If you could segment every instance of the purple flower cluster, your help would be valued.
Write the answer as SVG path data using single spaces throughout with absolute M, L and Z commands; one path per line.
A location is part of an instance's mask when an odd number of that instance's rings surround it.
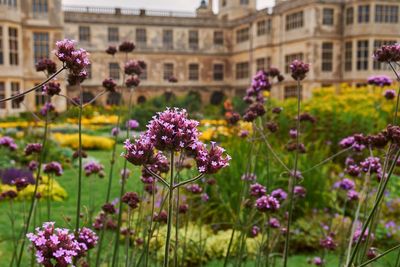
M 293 79 L 298 80 L 303 80 L 306 76 L 310 69 L 309 68 L 309 64 L 303 62 L 299 60 L 294 60 L 290 65 L 291 75 Z
M 97 174 L 101 177 L 104 177 L 104 172 L 103 174 L 104 166 L 99 163 L 98 163 L 94 161 L 91 161 L 87 163 L 84 166 L 85 175 L 88 176 L 92 175 L 93 174 Z
M 125 74 L 130 75 L 135 75 L 139 76 L 142 74 L 143 70 L 146 66 L 146 64 L 142 61 L 130 60 L 125 64 L 124 69 Z
M 61 176 L 63 174 L 63 170 L 61 164 L 57 162 L 54 161 L 44 165 L 43 170 L 43 172 L 49 174 L 53 174 L 57 176 Z
M 368 78 L 368 84 L 369 84 L 382 87 L 385 86 L 390 86 L 392 83 L 393 82 L 391 78 L 385 75 L 379 75 L 375 76 L 372 76 Z
M 114 46 L 110 46 L 104 51 L 108 54 L 111 55 L 115 55 L 117 52 L 117 48 Z
M 389 89 L 384 92 L 384 97 L 388 100 L 393 100 L 396 96 L 396 91 L 392 89 Z
M 279 209 L 280 205 L 279 201 L 277 199 L 273 197 L 268 195 L 264 195 L 256 200 L 255 207 L 261 212 L 275 211 Z
M 271 193 L 271 197 L 272 196 L 282 202 L 283 201 L 287 198 L 287 194 L 283 189 L 279 188 L 275 190 L 274 189 Z
M 28 156 L 35 153 L 40 153 L 42 149 L 42 144 L 38 143 L 29 143 L 31 144 L 27 144 L 24 150 L 25 155 Z
M 29 183 L 28 179 L 24 177 L 19 177 L 21 178 L 17 178 L 13 180 L 12 184 L 16 186 L 17 191 L 20 191 L 26 188 L 29 184 Z
M 59 95 L 59 94 L 61 91 L 60 83 L 59 83 L 55 81 L 50 81 L 52 82 L 49 82 L 42 87 L 42 94 L 45 95 L 49 96 L 51 97 L 55 95 Z
M 119 51 L 121 52 L 128 53 L 132 52 L 135 48 L 135 46 L 133 42 L 125 41 L 119 45 Z
M 268 223 L 268 224 L 271 228 L 275 228 L 276 229 L 280 228 L 280 222 L 277 218 L 271 217 Z
M 357 191 L 353 190 L 349 190 L 347 193 L 347 197 L 349 201 L 355 201 L 359 200 L 359 195 Z
M 396 62 L 400 61 L 400 45 L 398 44 L 394 44 L 392 45 L 384 45 L 378 49 L 374 52 L 374 60 L 378 61 L 379 62 Z
M 344 190 L 347 191 L 351 190 L 355 188 L 355 182 L 347 178 L 345 178 L 340 181 L 336 182 L 334 185 L 335 188 L 339 188 Z
M 361 237 L 361 242 L 365 242 L 366 241 L 368 237 L 369 229 L 366 229 L 366 230 L 363 235 L 362 238 L 361 236 L 362 232 L 361 226 L 360 228 L 357 228 L 354 233 L 353 238 L 353 242 L 357 243 L 360 238 Z M 372 232 L 370 236 L 371 240 L 374 239 L 374 235 Z
M 335 241 L 334 240 L 332 235 L 329 235 L 324 238 L 320 240 L 320 243 L 321 247 L 326 248 L 324 249 L 330 250 L 332 251 L 336 249 L 337 245 Z
M 301 198 L 305 198 L 307 192 L 305 188 L 301 186 L 295 186 L 294 189 L 294 196 L 297 197 Z
M 75 49 L 76 42 L 72 40 L 64 39 L 63 41 L 59 41 L 56 43 L 57 49 L 55 54 L 59 60 L 63 62 L 68 69 L 69 69 L 71 74 L 75 76 L 81 76 L 82 71 L 88 66 L 90 65 L 89 54 L 83 49 Z
M 55 111 L 55 106 L 50 102 L 46 102 L 43 106 L 40 111 L 40 114 L 43 116 L 48 116 L 46 115 L 52 112 Z
M 154 159 L 154 149 L 162 151 L 179 151 L 186 150 L 195 158 L 199 172 L 210 174 L 214 173 L 227 166 L 230 159 L 225 153 L 224 149 L 216 145 L 216 143 L 212 142 L 209 151 L 206 146 L 198 140 L 199 134 L 197 127 L 199 124 L 197 121 L 189 119 L 186 110 L 176 109 L 169 109 L 154 116 L 147 126 L 147 131 L 143 134 L 132 144 L 129 139 L 125 141 L 125 148 L 127 151 L 123 155 L 128 161 L 135 165 L 146 165 L 151 164 L 152 159 Z
M 250 185 L 250 195 L 256 197 L 260 197 L 266 194 L 267 190 L 265 186 L 261 185 L 262 184 L 255 183 Z
M 137 129 L 139 126 L 139 122 L 136 120 L 128 120 L 127 124 L 127 128 L 129 128 L 131 130 Z
M 122 202 L 127 204 L 131 209 L 135 209 L 137 208 L 140 201 L 138 194 L 134 192 L 126 192 L 121 199 Z
M 203 188 L 198 184 L 194 183 L 192 184 L 190 184 L 186 186 L 186 190 L 189 192 L 193 193 L 194 194 L 199 194 L 203 192 Z
M 37 72 L 44 71 L 42 72 L 47 72 L 47 75 L 51 75 L 57 72 L 57 67 L 55 62 L 49 59 L 45 58 L 41 59 L 35 64 L 35 66 Z
M 358 152 L 363 150 L 364 148 L 365 150 L 365 145 L 361 144 L 356 141 L 354 136 L 350 136 L 343 139 L 339 142 L 340 147 L 344 149 L 352 147 L 353 150 Z
M 103 87 L 109 92 L 115 92 L 116 87 L 117 85 L 115 81 L 111 78 L 107 79 L 104 79 L 102 83 Z
M 362 170 L 362 171 L 372 173 L 381 173 L 381 168 L 380 159 L 377 157 L 369 157 L 360 163 L 360 166 Z
M 0 146 L 1 146 L 5 147 L 12 151 L 16 150 L 18 147 L 13 138 L 6 136 L 0 138 Z
M 252 182 L 256 181 L 257 177 L 254 173 L 246 173 L 242 175 L 241 180 L 245 181 Z
M 55 266 L 66 267 L 72 265 L 74 260 L 76 260 L 84 256 L 88 250 L 94 247 L 97 243 L 98 238 L 94 232 L 87 228 L 80 229 L 77 239 L 73 233 L 70 233 L 68 229 L 55 228 L 53 222 L 48 222 L 43 224 L 42 228 L 37 228 L 35 233 L 28 233 L 27 237 L 31 242 L 36 251 L 36 261 L 44 266 Z

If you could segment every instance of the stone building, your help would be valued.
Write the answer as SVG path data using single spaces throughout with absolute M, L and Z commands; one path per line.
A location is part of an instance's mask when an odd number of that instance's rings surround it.
M 182 95 L 192 92 L 200 93 L 203 103 L 217 103 L 225 96 L 242 95 L 256 71 L 271 66 L 279 68 L 287 78 L 283 83 L 273 88 L 272 96 L 283 99 L 293 97 L 295 93 L 295 84 L 287 73 L 291 60 L 298 59 L 311 63 L 311 70 L 302 87 L 303 97 L 311 97 L 312 88 L 342 83 L 364 84 L 368 76 L 379 74 L 390 74 L 386 66 L 373 62 L 372 55 L 375 48 L 387 43 L 398 42 L 400 38 L 399 0 L 277 0 L 274 8 L 256 10 L 256 0 L 218 0 L 218 13 L 212 11 L 212 0 L 201 2 L 199 8 L 193 13 L 116 8 L 82 7 L 64 7 L 61 13 L 61 0 L 0 0 L 0 26 L 0 97 L 11 95 L 14 81 L 19 83 L 20 88 L 28 88 L 37 81 L 33 68 L 34 59 L 40 56 L 37 51 L 50 51 L 56 39 L 63 37 L 77 40 L 79 45 L 91 52 L 90 78 L 83 83 L 85 98 L 90 98 L 102 91 L 101 83 L 104 78 L 112 77 L 122 83 L 122 75 L 119 70 L 125 55 L 109 56 L 104 52 L 108 45 L 116 45 L 125 40 L 134 41 L 137 47 L 130 57 L 143 60 L 148 64 L 141 84 L 135 93 L 135 102 L 141 102 L 159 94 Z M 9 28 L 18 28 L 18 49 L 19 65 L 11 64 L 13 35 Z M 117 102 L 119 94 L 105 95 L 97 100 L 97 104 L 112 104 Z M 48 34 L 47 42 L 34 41 L 38 32 Z M 11 113 L 15 111 L 11 106 L 0 107 L 0 112 Z M 176 76 L 180 82 L 172 84 L 166 80 L 171 75 Z M 40 105 L 39 97 L 30 97 L 31 105 Z M 68 88 L 69 96 L 76 96 L 77 88 Z M 35 16 L 37 9 L 46 14 Z

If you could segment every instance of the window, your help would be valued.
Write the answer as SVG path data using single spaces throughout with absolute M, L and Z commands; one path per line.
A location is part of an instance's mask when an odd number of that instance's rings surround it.
M 222 5 L 223 7 L 226 6 L 227 1 L 226 0 L 222 0 Z
M 290 73 L 290 65 L 293 61 L 297 59 L 298 60 L 302 61 L 303 59 L 303 53 L 298 53 L 294 54 L 290 54 L 285 56 L 285 73 Z
M 90 27 L 86 26 L 79 26 L 79 40 L 83 42 L 90 42 Z
M 240 0 L 240 5 L 248 5 L 249 4 L 249 0 Z
M 354 8 L 352 7 L 350 7 L 346 9 L 346 25 L 349 25 L 354 23 Z
M 145 64 L 142 69 L 142 73 L 140 75 L 140 79 L 143 80 L 147 80 L 148 78 L 147 64 Z
M 257 35 L 259 36 L 264 35 L 271 32 L 271 19 L 266 19 L 268 20 L 264 20 L 257 22 Z
M 224 43 L 224 36 L 223 31 L 214 31 L 214 45 L 223 45 Z
M 0 99 L 2 99 L 6 98 L 5 89 L 5 84 L 4 82 L 0 82 Z M 2 102 L 1 104 L 0 102 L 0 109 L 5 109 L 6 107 L 6 102 Z
M 172 77 L 174 76 L 174 64 L 170 63 L 164 63 L 163 74 L 163 78 L 164 80 L 168 80 Z
M 213 67 L 213 80 L 216 81 L 223 81 L 224 79 L 224 64 L 214 64 Z
M 353 48 L 353 43 L 350 41 L 345 43 L 345 50 L 344 67 L 345 71 L 352 71 L 352 66 Z
M 297 94 L 298 94 L 297 90 L 297 86 L 293 85 L 295 86 L 286 86 L 284 89 L 284 99 L 293 98 L 297 98 Z M 302 100 L 303 89 L 304 88 L 300 87 L 300 97 Z
M 9 57 L 10 65 L 17 65 L 19 64 L 18 53 L 18 32 L 17 28 L 11 28 L 10 26 L 9 31 Z
M 121 103 L 121 94 L 117 92 L 110 92 L 107 97 L 106 104 L 109 105 L 113 106 L 114 105 L 120 105 Z
M 266 59 L 264 58 L 258 58 L 256 61 L 256 70 L 258 71 L 267 69 L 266 68 Z
M 147 45 L 147 34 L 146 29 L 142 28 L 137 28 L 136 31 L 136 45 L 139 47 L 145 48 Z
M 247 28 L 243 28 L 236 31 L 236 42 L 239 43 L 244 42 L 249 40 L 249 27 L 245 27 Z
M 236 78 L 237 80 L 242 79 L 248 78 L 249 76 L 249 63 L 247 62 L 236 63 Z
M 109 63 L 109 77 L 115 80 L 121 79 L 120 78 L 120 73 L 119 64 L 117 63 Z
M 325 42 L 323 43 L 322 44 L 322 61 L 321 70 L 325 72 L 328 72 L 333 70 L 333 43 L 329 42 Z
M 361 40 L 357 42 L 357 70 L 368 70 L 368 62 L 370 57 L 369 52 L 368 45 L 369 47 L 369 41 L 367 40 Z
M 396 41 L 394 40 L 375 40 L 374 43 L 374 51 L 379 48 L 383 46 L 384 45 L 391 45 L 396 43 Z M 376 70 L 389 70 L 391 69 L 389 65 L 385 63 L 377 62 L 379 61 L 374 60 L 373 63 L 373 69 Z
M 189 48 L 195 50 L 197 50 L 199 46 L 199 34 L 197 30 L 193 30 L 189 31 Z
M 163 30 L 163 45 L 164 49 L 173 49 L 173 31 L 171 30 Z
M 20 92 L 20 86 L 19 82 L 11 82 L 11 96 L 14 96 L 19 94 Z M 20 107 L 20 103 L 17 101 L 12 101 L 12 108 L 15 109 L 19 109 Z
M 115 27 L 109 27 L 108 30 L 108 41 L 111 42 L 119 42 L 119 28 Z
M 36 107 L 43 106 L 46 102 L 46 96 L 44 95 L 43 94 L 41 89 L 35 91 L 35 103 Z M 36 87 L 39 84 L 35 84 Z
M 189 80 L 192 81 L 198 81 L 199 79 L 199 65 L 194 63 L 193 64 L 189 64 Z
M 48 58 L 49 56 L 49 34 L 47 33 L 33 33 L 34 58 L 34 62 L 35 64 L 41 59 Z
M 303 11 L 298 12 L 294 13 L 293 13 L 286 16 L 286 31 L 288 31 L 299 28 L 302 28 L 304 24 L 304 15 Z
M 334 9 L 332 8 L 324 8 L 323 11 L 323 20 L 322 24 L 324 25 L 328 25 L 330 26 L 334 25 Z
M 48 12 L 48 4 L 47 0 L 33 0 L 32 5 L 34 15 L 35 14 L 44 14 Z
M 390 5 L 376 5 L 375 8 L 375 22 L 380 23 L 398 23 L 398 16 L 399 10 L 398 6 Z
M 3 29 L 4 28 L 0 27 L 0 64 L 4 64 L 4 60 L 3 47 Z
M 11 7 L 17 7 L 17 0 L 0 0 L 0 5 L 7 5 Z
M 370 6 L 368 5 L 362 5 L 358 6 L 358 23 L 367 23 L 369 22 L 370 12 Z

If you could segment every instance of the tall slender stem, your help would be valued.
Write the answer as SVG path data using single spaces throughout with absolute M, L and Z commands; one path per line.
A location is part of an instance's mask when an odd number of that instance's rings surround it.
M 155 189 L 156 183 L 155 185 L 155 181 L 153 178 L 153 182 L 152 184 L 153 188 L 152 197 L 151 211 L 150 218 L 150 223 L 148 231 L 148 236 L 146 245 L 146 249 L 145 265 L 143 266 L 147 267 L 148 265 L 149 251 L 150 247 L 150 243 L 152 236 L 153 224 L 153 220 L 155 205 Z
M 118 262 L 119 256 L 118 258 L 119 248 L 119 240 L 120 232 L 122 221 L 122 202 L 121 200 L 123 195 L 125 191 L 126 179 L 126 177 L 122 177 L 121 182 L 121 188 L 119 196 L 118 221 L 115 240 L 114 251 L 112 259 L 112 267 L 117 266 L 118 266 Z M 131 112 L 132 107 L 132 103 L 133 89 L 131 89 L 129 93 L 128 112 L 129 115 Z M 127 161 L 126 159 L 124 160 L 123 173 L 125 174 L 127 170 Z M 130 130 L 128 126 L 126 133 L 126 138 L 129 138 L 130 132 Z
M 38 190 L 39 183 L 42 167 L 45 157 L 45 153 L 47 141 L 49 119 L 48 121 L 48 115 L 47 113 L 44 128 L 44 132 L 42 142 L 42 149 L 40 153 L 40 157 L 37 170 L 34 191 L 32 195 L 30 208 L 29 212 L 25 226 L 22 237 L 22 241 L 20 250 L 17 263 L 17 267 L 20 267 L 24 251 L 24 249 L 26 238 L 25 238 L 27 233 L 28 233 L 32 217 L 33 214 L 36 206 L 37 198 L 36 198 Z
M 295 155 L 294 168 L 293 173 L 290 174 L 289 179 L 289 206 L 285 240 L 284 255 L 284 259 L 283 266 L 286 267 L 287 265 L 289 251 L 290 233 L 290 226 L 292 221 L 294 201 L 294 189 L 298 166 L 299 150 L 300 125 L 300 110 L 301 106 L 300 83 L 300 79 L 297 79 L 297 119 L 296 128 L 297 132 L 296 139 L 296 148 Z
M 172 222 L 173 218 L 172 219 L 173 213 L 173 194 L 174 186 L 173 188 L 174 178 L 174 153 L 175 152 L 171 151 L 170 168 L 171 169 L 170 174 L 170 181 L 168 205 L 168 209 L 167 228 L 167 233 L 165 245 L 165 251 L 164 262 L 163 267 L 168 267 L 169 265 L 169 256 L 170 242 L 172 226 Z
M 82 124 L 83 102 L 83 95 L 82 88 L 80 84 L 78 84 L 79 88 L 80 98 L 79 106 L 78 123 L 78 159 L 79 163 L 78 168 L 78 193 L 77 191 L 78 196 L 77 200 L 76 217 L 75 230 L 75 234 L 77 234 L 79 230 L 80 226 L 81 201 L 82 187 L 82 152 L 83 154 L 82 147 Z

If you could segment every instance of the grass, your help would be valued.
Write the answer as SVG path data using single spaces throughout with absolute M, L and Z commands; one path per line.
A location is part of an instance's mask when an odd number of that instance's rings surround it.
M 73 229 L 75 216 L 77 193 L 77 169 L 74 167 L 65 170 L 65 175 L 55 179 L 68 191 L 68 197 L 64 202 L 52 202 L 52 218 L 58 227 L 66 227 Z M 88 151 L 88 155 L 96 159 L 105 165 L 106 177 L 102 179 L 95 177 L 84 177 L 82 201 L 83 205 L 83 212 L 87 212 L 90 194 L 92 194 L 97 212 L 104 203 L 107 189 L 108 177 L 108 169 L 109 171 L 111 151 Z M 10 231 L 10 223 L 8 215 L 10 212 L 10 207 L 8 202 L 0 202 L 0 241 L 0 267 L 9 266 L 13 247 L 12 242 L 12 231 Z M 119 173 L 123 165 L 123 160 L 117 157 L 111 192 L 111 200 L 118 196 L 120 187 L 119 182 L 120 178 Z M 139 176 L 139 169 L 135 167 L 129 166 L 133 174 L 129 179 L 126 187 L 128 191 L 135 191 L 140 183 Z M 310 255 L 296 255 L 289 258 L 289 266 L 296 267 L 310 266 L 306 261 L 314 256 Z M 21 229 L 23 222 L 22 216 L 23 216 L 24 203 L 15 203 L 13 211 L 17 216 L 16 226 Z M 395 259 L 397 252 L 388 255 L 378 264 L 372 265 L 377 267 L 384 266 L 394 266 Z M 327 267 L 338 267 L 337 255 L 329 254 Z M 45 220 L 45 208 L 46 202 L 42 201 L 39 205 L 42 217 L 37 220 L 36 225 Z M 223 266 L 223 261 L 212 261 L 206 266 L 214 267 Z M 25 261 L 22 266 L 28 266 L 28 252 L 25 255 Z M 243 263 L 243 266 L 254 266 L 253 262 Z M 122 146 L 118 146 L 117 156 L 122 152 Z M 28 209 L 28 203 L 26 203 L 24 208 Z M 278 262 L 277 266 L 281 266 Z

